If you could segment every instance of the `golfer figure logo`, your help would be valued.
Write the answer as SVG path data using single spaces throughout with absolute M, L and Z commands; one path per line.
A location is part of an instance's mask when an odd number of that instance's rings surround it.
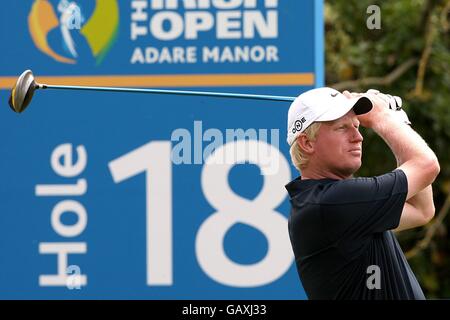
M 36 47 L 42 52 L 48 56 L 61 63 L 74 64 L 90 60 L 97 65 L 101 63 L 111 48 L 117 37 L 119 26 L 119 8 L 116 0 L 109 1 L 101 0 L 95 1 L 95 6 L 89 10 L 84 10 L 79 1 L 59 0 L 53 2 L 48 0 L 35 0 L 32 6 L 28 19 L 29 31 L 32 39 Z M 85 6 L 92 5 L 92 0 Z

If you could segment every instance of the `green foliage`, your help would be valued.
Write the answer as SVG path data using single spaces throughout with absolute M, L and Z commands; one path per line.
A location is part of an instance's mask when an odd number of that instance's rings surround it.
M 433 186 L 436 210 L 436 214 L 440 211 L 450 190 L 450 31 L 448 27 L 450 23 L 449 0 L 405 0 L 385 1 L 362 0 L 325 1 L 326 39 L 326 80 L 329 87 L 345 81 L 376 77 L 383 78 L 411 58 L 416 58 L 417 62 L 393 82 L 383 86 L 354 84 L 349 90 L 363 92 L 371 87 L 403 98 L 403 105 L 415 129 L 427 142 L 437 155 L 441 166 L 441 172 Z M 409 261 L 428 298 L 450 298 L 450 248 L 448 232 L 450 218 L 446 218 L 434 236 L 429 246 L 410 259 Z M 358 174 L 362 176 L 372 176 L 392 170 L 396 165 L 395 158 L 382 140 L 372 130 L 363 130 L 364 138 L 363 166 Z M 424 237 L 425 227 L 401 232 L 397 235 L 405 252 L 411 249 Z M 370 15 L 366 10 L 371 5 L 378 5 L 381 10 L 381 29 L 369 30 L 365 24 Z M 422 90 L 416 90 L 420 62 L 426 66 Z M 430 52 L 428 58 L 425 52 L 428 45 Z

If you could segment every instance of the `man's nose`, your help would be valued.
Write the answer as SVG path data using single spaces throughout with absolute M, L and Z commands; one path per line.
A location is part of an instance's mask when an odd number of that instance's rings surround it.
M 360 132 L 359 129 L 355 128 L 354 129 L 352 139 L 352 141 L 357 142 L 361 142 L 363 141 L 363 137 Z

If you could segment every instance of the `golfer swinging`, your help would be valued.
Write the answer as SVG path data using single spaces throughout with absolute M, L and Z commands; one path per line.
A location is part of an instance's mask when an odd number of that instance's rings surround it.
M 309 299 L 426 299 L 402 251 L 392 230 L 403 230 L 425 225 L 434 215 L 434 208 L 431 185 L 440 171 L 439 163 L 434 153 L 417 133 L 398 116 L 403 110 L 395 111 L 389 108 L 389 96 L 372 90 L 365 94 L 342 93 L 330 88 L 317 88 L 302 94 L 291 104 L 288 114 L 288 140 L 293 163 L 302 175 L 286 185 L 292 206 L 289 222 L 289 233 L 299 275 Z M 398 167 L 393 171 L 379 176 L 364 178 L 351 177 L 361 167 L 362 144 L 363 138 L 358 129 L 359 125 L 373 129 L 388 145 L 397 159 Z M 369 281 L 372 275 L 377 276 L 379 281 Z

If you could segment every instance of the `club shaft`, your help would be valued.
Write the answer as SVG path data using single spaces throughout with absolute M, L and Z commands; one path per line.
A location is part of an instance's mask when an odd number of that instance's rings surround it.
M 45 84 L 40 84 L 38 88 L 43 89 L 73 90 L 99 91 L 112 92 L 144 93 L 151 94 L 166 94 L 175 95 L 198 96 L 207 96 L 223 98 L 229 98 L 248 99 L 259 100 L 282 101 L 286 101 L 290 102 L 294 101 L 295 97 L 285 96 L 262 95 L 252 94 L 225 93 L 217 92 L 188 91 L 155 89 L 133 88 L 109 87 L 76 86 L 49 85 Z

